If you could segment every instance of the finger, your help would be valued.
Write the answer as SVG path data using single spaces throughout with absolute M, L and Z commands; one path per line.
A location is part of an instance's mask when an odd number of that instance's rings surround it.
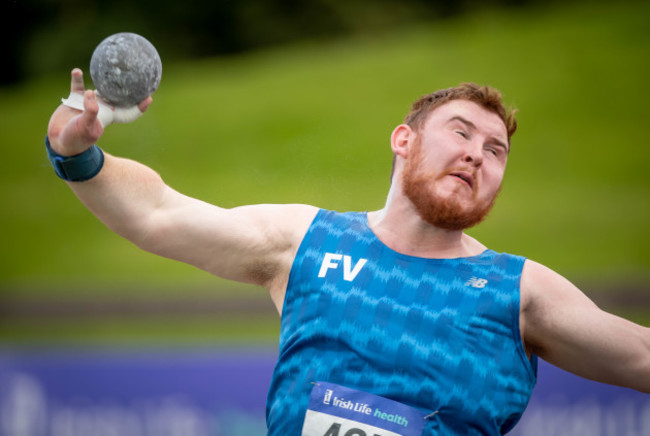
M 71 71 L 71 92 L 75 92 L 79 93 L 84 92 L 85 88 L 83 78 L 83 74 L 82 69 L 76 68 Z
M 95 93 L 91 90 L 87 90 L 84 94 L 84 110 L 80 117 L 80 127 L 92 137 L 99 136 L 101 133 L 101 126 L 97 119 L 99 108 Z
M 94 123 L 94 121 L 97 117 L 97 115 L 99 108 L 96 95 L 94 91 L 90 90 L 86 90 L 84 93 L 84 113 L 83 111 L 84 116 L 88 118 L 88 121 Z
M 153 98 L 150 96 L 138 104 L 138 107 L 140 111 L 144 113 L 148 108 L 152 102 Z

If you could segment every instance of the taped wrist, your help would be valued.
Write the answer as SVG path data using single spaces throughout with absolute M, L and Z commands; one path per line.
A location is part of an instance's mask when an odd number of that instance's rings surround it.
M 97 117 L 103 128 L 113 123 L 129 123 L 136 120 L 144 113 L 140 111 L 137 105 L 129 107 L 114 107 L 104 102 L 99 94 L 95 91 L 99 108 Z M 71 92 L 68 98 L 63 98 L 62 103 L 71 108 L 83 111 L 84 109 L 84 95 L 75 92 Z
M 103 167 L 104 161 L 104 155 L 102 150 L 96 145 L 94 145 L 82 153 L 72 156 L 63 156 L 53 151 L 50 145 L 48 136 L 46 136 L 45 143 L 48 156 L 51 163 L 57 176 L 66 181 L 82 182 L 90 179 L 97 175 Z

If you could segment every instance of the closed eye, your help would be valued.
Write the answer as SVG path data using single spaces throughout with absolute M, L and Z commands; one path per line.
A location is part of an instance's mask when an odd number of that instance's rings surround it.
M 461 130 L 457 130 L 455 133 L 459 135 L 465 139 L 468 139 L 469 137 L 469 135 L 465 132 Z
M 485 148 L 486 151 L 490 153 L 495 157 L 499 157 L 503 154 L 507 154 L 507 149 L 504 147 L 500 145 L 487 145 Z

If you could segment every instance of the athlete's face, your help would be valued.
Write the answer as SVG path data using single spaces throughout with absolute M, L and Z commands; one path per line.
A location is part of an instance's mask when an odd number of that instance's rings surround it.
M 437 227 L 449 230 L 460 230 L 474 226 L 484 218 L 490 210 L 498 194 L 504 174 L 509 150 L 506 127 L 499 116 L 470 101 L 462 100 L 453 100 L 435 109 L 430 115 L 420 132 L 416 133 L 406 156 L 402 177 L 402 189 L 423 219 Z

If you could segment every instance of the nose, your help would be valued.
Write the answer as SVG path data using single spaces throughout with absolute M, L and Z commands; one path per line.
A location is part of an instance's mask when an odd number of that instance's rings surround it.
M 476 167 L 480 167 L 483 161 L 482 144 L 473 143 L 463 150 L 464 153 L 462 158 L 462 162 L 470 164 Z

